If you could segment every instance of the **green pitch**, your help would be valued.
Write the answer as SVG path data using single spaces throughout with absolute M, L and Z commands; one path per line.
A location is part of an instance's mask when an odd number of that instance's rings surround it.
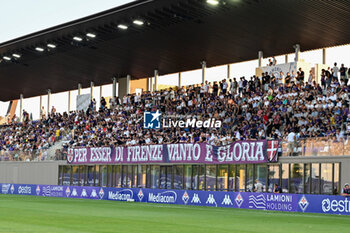
M 209 233 L 218 232 L 233 232 L 286 233 L 291 232 L 296 233 L 329 232 L 348 232 L 350 225 L 350 217 L 314 214 L 273 212 L 237 209 L 168 205 L 89 200 L 10 195 L 0 195 L 0 232 L 94 232 L 127 232 L 149 233 L 191 232 Z

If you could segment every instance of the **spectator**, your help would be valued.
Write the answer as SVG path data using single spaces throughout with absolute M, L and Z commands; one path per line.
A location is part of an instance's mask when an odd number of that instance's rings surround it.
M 263 185 L 260 181 L 259 179 L 256 179 L 255 187 L 254 188 L 254 192 L 263 192 Z
M 282 193 L 282 189 L 281 188 L 278 184 L 274 184 L 274 188 L 273 193 Z
M 321 74 L 321 83 L 322 89 L 325 89 L 326 87 L 326 74 L 324 69 L 322 69 Z
M 283 86 L 284 78 L 284 73 L 281 71 L 278 76 L 277 79 L 277 83 L 278 87 Z
M 213 85 L 213 95 L 215 98 L 218 94 L 219 90 L 219 86 L 216 81 L 215 81 Z
M 341 66 L 339 70 L 340 74 L 340 80 L 344 82 L 344 83 L 346 86 L 348 82 L 348 78 L 346 74 L 347 68 L 343 66 L 345 65 L 343 64 L 341 64 Z
M 244 80 L 241 76 L 239 83 L 238 82 L 239 89 L 238 87 L 239 93 L 240 95 L 243 91 L 243 86 L 244 88 L 243 84 Z
M 305 76 L 304 72 L 300 66 L 299 71 L 298 80 L 299 84 L 303 83 L 304 82 L 304 78 Z
M 273 56 L 272 58 L 273 66 L 277 65 L 277 61 L 275 57 Z
M 334 81 L 337 81 L 338 80 L 338 76 L 339 68 L 337 67 L 337 63 L 334 63 L 334 67 L 332 68 L 333 70 L 333 75 Z
M 100 107 L 102 110 L 106 108 L 106 103 L 107 105 L 105 98 L 103 97 L 101 97 L 100 103 Z
M 294 151 L 296 139 L 296 135 L 292 130 L 287 136 L 288 146 L 289 156 L 292 156 Z
M 273 66 L 274 63 L 273 63 L 272 59 L 269 59 L 268 62 L 267 66 Z
M 287 74 L 285 78 L 285 86 L 288 87 L 290 86 L 291 82 L 291 77 L 289 72 L 287 72 Z
M 224 96 L 227 92 L 228 85 L 225 79 L 224 81 L 223 79 L 222 84 L 222 94 L 224 94 Z
M 40 116 L 41 114 L 41 118 L 44 119 L 46 118 L 46 112 L 44 108 L 44 106 L 42 106 Z
M 314 79 L 313 72 L 311 69 L 309 72 L 308 83 L 311 84 L 312 83 Z
M 350 190 L 349 185 L 347 182 L 344 186 L 343 190 L 342 188 L 341 196 L 350 196 Z

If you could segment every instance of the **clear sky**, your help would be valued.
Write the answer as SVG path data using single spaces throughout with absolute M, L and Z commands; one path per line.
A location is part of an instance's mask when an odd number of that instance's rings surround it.
M 119 6 L 132 1 L 133 0 L 0 0 L 0 7 L 1 11 L 0 16 L 0 43 L 44 29 L 54 26 L 80 18 L 96 13 Z
M 133 0 L 0 0 L 0 7 L 1 11 L 0 16 L 0 43 L 1 43 L 41 30 L 64 23 L 103 11 L 131 2 Z M 7 110 L 8 104 L 0 101 L 0 116 L 4 116 Z

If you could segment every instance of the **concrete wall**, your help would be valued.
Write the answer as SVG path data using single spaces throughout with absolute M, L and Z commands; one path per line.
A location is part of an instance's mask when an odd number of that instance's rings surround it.
M 143 90 L 143 91 L 147 91 L 147 78 L 143 78 L 141 79 L 131 80 L 130 83 L 130 93 L 135 93 L 137 88 L 139 88 Z
M 64 161 L 49 161 L 45 162 L 0 162 L 0 183 L 8 183 L 29 184 L 58 185 L 58 169 L 59 165 L 63 165 L 67 163 Z

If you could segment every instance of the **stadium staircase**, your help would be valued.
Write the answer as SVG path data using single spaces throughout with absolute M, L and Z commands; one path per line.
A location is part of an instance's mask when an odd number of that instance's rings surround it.
M 64 136 L 63 137 L 60 141 L 57 142 L 46 151 L 46 156 L 45 160 L 55 160 L 56 152 L 57 150 L 61 150 L 62 149 L 64 144 L 69 142 L 68 137 L 69 139 L 69 134 Z

